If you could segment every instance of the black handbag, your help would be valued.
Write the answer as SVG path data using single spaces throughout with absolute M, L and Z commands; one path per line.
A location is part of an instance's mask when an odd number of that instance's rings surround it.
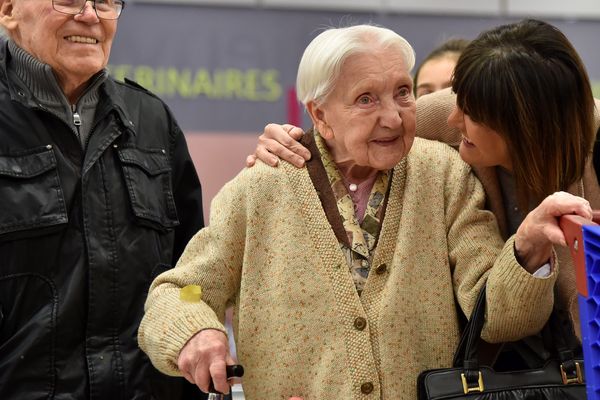
M 485 285 L 479 295 L 471 317 L 464 329 L 455 354 L 452 368 L 435 369 L 423 371 L 419 376 L 417 382 L 418 400 L 545 400 L 581 400 L 586 398 L 583 361 L 581 357 L 576 358 L 572 344 L 577 342 L 571 329 L 566 329 L 564 319 L 555 308 L 545 328 L 550 333 L 553 355 L 541 368 L 504 372 L 497 372 L 492 367 L 478 365 L 478 347 L 485 314 Z

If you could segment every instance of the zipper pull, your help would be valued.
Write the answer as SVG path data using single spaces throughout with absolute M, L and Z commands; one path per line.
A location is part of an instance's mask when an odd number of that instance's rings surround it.
M 79 114 L 76 109 L 76 105 L 72 105 L 73 118 L 73 122 L 75 126 L 80 126 L 82 122 Z

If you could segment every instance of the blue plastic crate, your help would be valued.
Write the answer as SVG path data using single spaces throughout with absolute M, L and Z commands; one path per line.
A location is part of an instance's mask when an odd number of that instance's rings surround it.
M 574 263 L 577 285 L 584 364 L 584 370 L 587 396 L 588 400 L 600 400 L 600 210 L 594 210 L 593 215 L 593 221 L 586 220 L 576 215 L 567 215 L 560 218 L 560 226 L 565 236 Z
M 589 400 L 600 400 L 600 226 L 594 225 L 582 225 L 583 249 L 585 261 L 585 278 L 587 290 L 587 295 L 582 292 L 582 286 L 578 283 L 579 291 L 579 304 L 581 329 L 584 358 L 584 365 L 587 395 Z

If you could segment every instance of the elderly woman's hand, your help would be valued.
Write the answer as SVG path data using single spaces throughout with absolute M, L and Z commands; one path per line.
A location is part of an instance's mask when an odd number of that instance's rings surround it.
M 576 214 L 587 219 L 592 220 L 592 208 L 586 199 L 563 192 L 556 192 L 543 200 L 541 204 L 528 214 L 516 232 L 515 243 L 516 254 L 522 266 L 530 272 L 534 272 L 550 259 L 552 244 L 566 246 L 566 241 L 563 233 L 559 226 L 558 219 L 561 215 Z
M 188 381 L 198 386 L 204 392 L 208 394 L 211 378 L 215 389 L 221 393 L 227 394 L 230 390 L 230 386 L 227 380 L 226 373 L 226 366 L 235 364 L 229 353 L 229 344 L 226 335 L 221 331 L 214 329 L 207 329 L 199 332 L 190 339 L 183 348 L 180 353 L 177 362 L 179 370 Z
M 271 123 L 266 126 L 263 133 L 259 137 L 258 143 L 254 154 L 248 156 L 246 160 L 246 167 L 253 167 L 257 158 L 265 163 L 274 167 L 278 166 L 279 158 L 289 162 L 299 168 L 304 166 L 305 160 L 309 160 L 311 156 L 310 152 L 298 142 L 304 133 L 302 129 L 288 124 L 280 125 Z

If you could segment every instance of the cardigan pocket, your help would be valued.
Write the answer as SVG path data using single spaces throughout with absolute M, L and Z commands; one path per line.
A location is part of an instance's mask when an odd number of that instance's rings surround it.
M 53 147 L 48 145 L 10 154 L 0 154 L 0 209 L 0 241 L 23 237 L 36 236 L 47 232 L 48 228 L 66 224 L 68 220 L 63 192 L 60 183 Z
M 118 153 L 127 187 L 132 210 L 138 223 L 161 231 L 170 230 L 179 225 L 172 187 L 171 168 L 165 150 L 161 149 L 145 149 L 130 147 L 118 148 Z

